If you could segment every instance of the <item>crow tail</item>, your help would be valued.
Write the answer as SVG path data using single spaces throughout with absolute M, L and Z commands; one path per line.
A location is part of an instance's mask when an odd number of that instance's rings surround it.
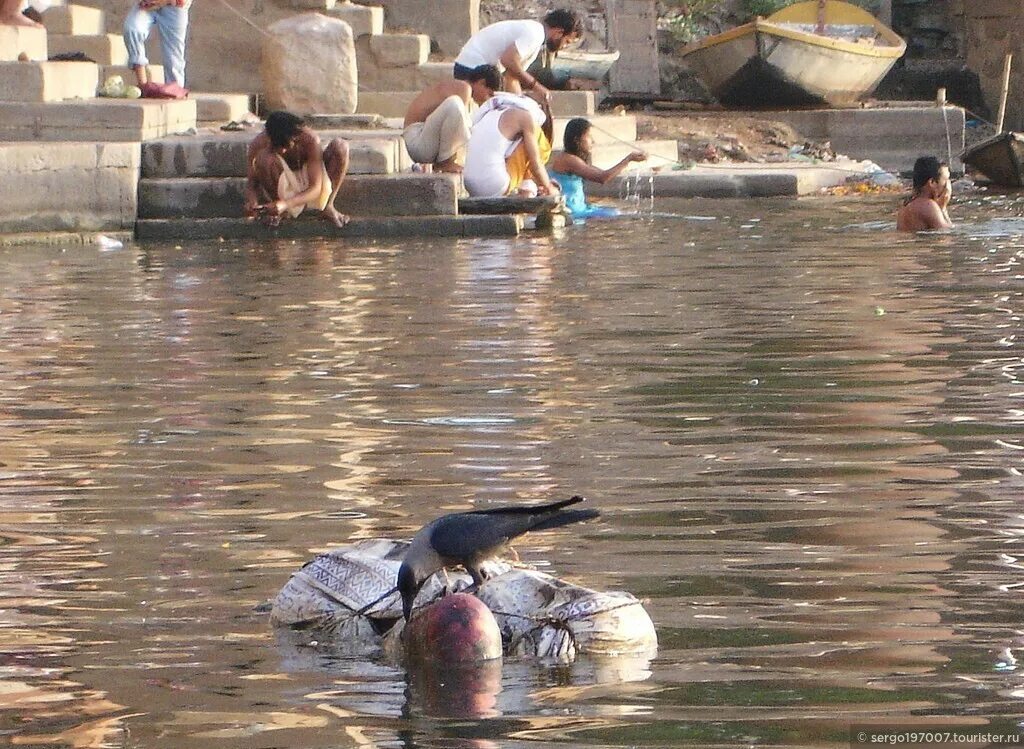
M 573 523 L 586 521 L 600 516 L 599 510 L 589 509 L 583 510 L 570 510 L 558 512 L 548 517 L 542 519 L 535 525 L 530 528 L 531 531 L 543 530 L 555 528 Z
M 565 507 L 585 501 L 585 497 L 578 495 L 574 495 L 568 499 L 541 505 L 528 505 L 513 507 L 501 507 L 472 511 L 476 514 L 508 514 L 517 515 L 521 514 L 530 515 L 542 515 L 560 510 Z

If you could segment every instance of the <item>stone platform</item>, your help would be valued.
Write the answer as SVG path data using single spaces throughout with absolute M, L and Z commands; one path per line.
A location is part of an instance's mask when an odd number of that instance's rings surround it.
M 140 240 L 212 240 L 228 238 L 235 239 L 295 239 L 377 237 L 385 238 L 408 237 L 453 237 L 516 236 L 522 227 L 522 220 L 515 215 L 469 216 L 416 216 L 385 218 L 375 217 L 355 217 L 345 226 L 340 229 L 318 218 L 304 217 L 286 222 L 273 230 L 257 222 L 239 218 L 173 219 L 147 219 L 137 222 L 135 237 Z
M 55 232 L 129 231 L 135 222 L 140 151 L 139 143 L 0 143 L 0 207 L 0 234 Z
M 911 171 L 916 158 L 923 155 L 933 155 L 943 160 L 949 160 L 952 172 L 958 173 L 964 171 L 960 156 L 965 146 L 965 110 L 956 106 L 937 107 L 933 102 L 878 102 L 862 108 L 836 109 L 806 109 L 751 111 L 699 111 L 700 116 L 729 118 L 739 115 L 787 123 L 807 139 L 819 142 L 829 141 L 835 151 L 854 159 L 870 159 L 886 170 L 905 173 Z
M 587 193 L 594 196 L 615 197 L 638 192 L 643 199 L 649 197 L 652 189 L 655 197 L 739 198 L 762 197 L 795 197 L 817 194 L 823 189 L 844 184 L 848 178 L 865 176 L 871 168 L 871 162 L 840 161 L 814 164 L 810 163 L 788 162 L 773 164 L 718 164 L 700 165 L 684 170 L 664 170 L 654 173 L 637 173 L 616 178 L 605 185 L 588 185 Z

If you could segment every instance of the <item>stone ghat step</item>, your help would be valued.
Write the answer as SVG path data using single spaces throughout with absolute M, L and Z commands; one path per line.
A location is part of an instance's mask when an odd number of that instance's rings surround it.
M 77 35 L 100 35 L 105 33 L 105 14 L 103 10 L 93 7 L 75 4 L 70 4 L 61 6 L 53 6 L 43 12 L 43 22 L 48 34 Z
M 48 42 L 46 29 L 42 28 L 15 26 L 0 24 L 0 61 L 17 61 L 22 54 L 34 61 L 45 61 L 48 57 Z
M 128 56 L 123 37 L 119 34 L 77 35 L 54 34 L 48 34 L 48 50 L 50 55 L 64 54 L 83 53 L 89 58 L 100 65 L 127 65 Z
M 699 165 L 688 170 L 668 171 L 647 175 L 640 173 L 618 177 L 605 185 L 587 185 L 587 193 L 600 196 L 622 197 L 627 194 L 637 196 L 642 200 L 650 199 L 652 190 L 655 197 L 692 197 L 709 198 L 788 197 L 817 194 L 824 188 L 842 185 L 848 178 L 867 175 L 871 162 L 844 161 L 818 165 L 805 163 Z
M 197 121 L 201 123 L 241 121 L 254 117 L 250 104 L 250 95 L 242 93 L 223 93 L 190 91 L 189 98 L 195 100 L 197 105 Z
M 633 142 L 637 141 L 637 125 L 635 116 L 625 114 L 600 114 L 586 117 L 592 124 L 591 133 L 595 146 L 610 143 L 618 143 L 622 141 Z M 554 146 L 561 149 L 565 127 L 571 118 L 561 117 L 556 117 L 554 125 Z
M 246 173 L 248 145 L 262 130 L 257 126 L 241 132 L 228 132 L 217 130 L 203 130 L 195 135 L 166 137 L 143 143 L 142 178 L 204 177 L 244 177 Z M 400 134 L 390 130 L 327 130 L 318 132 L 323 143 L 334 137 L 342 137 L 350 143 L 350 174 L 389 174 L 401 171 L 410 165 Z
M 519 234 L 523 224 L 520 217 L 513 215 L 479 216 L 418 216 L 381 218 L 369 217 L 353 217 L 349 223 L 340 229 L 317 217 L 302 217 L 284 222 L 277 228 L 271 229 L 255 221 L 236 218 L 184 219 L 142 219 L 136 222 L 135 233 L 138 240 L 161 241 L 194 240 L 355 238 L 372 237 L 376 238 L 483 237 L 490 236 L 513 237 Z
M 369 6 L 346 2 L 335 4 L 334 0 L 320 0 L 319 4 L 313 0 L 306 0 L 312 3 L 315 9 L 321 12 L 347 22 L 352 29 L 354 39 L 368 35 L 380 35 L 384 33 L 384 8 L 379 6 Z M 293 7 L 295 2 L 302 2 L 302 0 L 293 0 Z
M 78 98 L 82 99 L 95 97 L 99 79 L 99 68 L 95 63 L 85 62 L 0 62 L 0 102 L 29 102 L 33 103 L 52 102 Z
M 67 141 L 126 142 L 147 140 L 185 131 L 196 126 L 196 102 L 192 100 L 135 100 L 98 98 L 48 103 L 24 103 L 0 102 L 0 141 Z
M 410 103 L 420 91 L 404 90 L 394 91 L 360 91 L 358 99 L 357 112 L 378 114 L 384 117 L 403 117 Z M 565 117 L 592 116 L 595 111 L 595 100 L 594 93 L 590 91 L 553 91 L 551 99 L 552 113 L 557 117 Z
M 341 185 L 335 204 L 339 211 L 356 216 L 387 216 L 456 215 L 461 181 L 453 175 L 433 174 L 405 174 L 401 175 L 349 175 Z M 139 219 L 240 217 L 244 201 L 245 178 L 198 178 L 142 179 L 139 184 Z

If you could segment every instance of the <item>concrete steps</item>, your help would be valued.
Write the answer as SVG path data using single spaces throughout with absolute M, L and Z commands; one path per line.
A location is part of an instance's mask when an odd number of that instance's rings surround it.
M 202 92 L 190 92 L 189 98 L 195 101 L 197 106 L 197 123 L 201 125 L 233 121 L 240 122 L 252 116 L 249 94 Z
M 95 63 L 83 62 L 38 62 L 0 62 L 0 101 L 31 103 L 54 102 L 72 99 L 87 99 L 95 96 L 99 78 L 99 68 Z
M 240 132 L 203 131 L 193 136 L 174 136 L 161 138 L 144 143 L 142 150 L 142 178 L 219 177 L 244 177 L 246 173 L 246 156 L 249 143 L 260 132 L 259 127 Z M 407 169 L 410 165 L 399 133 L 392 131 L 320 131 L 322 140 L 337 137 L 344 137 L 350 144 L 350 175 L 369 174 L 391 174 Z
M 403 118 L 408 106 L 420 90 L 404 90 L 360 91 L 358 99 L 357 112 L 378 114 L 388 118 Z M 553 91 L 551 99 L 552 113 L 557 117 L 589 117 L 595 113 L 595 102 L 594 93 L 590 91 Z
M 122 36 L 117 34 L 78 35 L 57 34 L 48 34 L 48 49 L 50 55 L 63 54 L 69 54 L 81 52 L 100 65 L 127 65 L 128 55 Z
M 320 12 L 347 22 L 352 29 L 354 38 L 358 40 L 361 37 L 371 35 L 380 35 L 384 33 L 384 9 L 379 6 L 366 6 L 348 2 L 340 4 L 330 3 L 331 7 L 321 9 Z
M 138 240 L 176 240 L 259 239 L 357 238 L 362 237 L 396 238 L 516 236 L 523 226 L 520 217 L 512 215 L 489 216 L 485 215 L 446 215 L 384 218 L 353 216 L 350 222 L 340 229 L 318 218 L 301 218 L 284 222 L 278 228 L 270 229 L 257 222 L 239 218 L 185 219 L 143 219 L 136 222 L 135 233 Z M 339 209 L 344 210 L 339 200 Z
M 351 215 L 380 217 L 438 215 L 457 216 L 458 195 L 461 185 L 460 180 L 450 175 L 434 174 L 405 174 L 401 175 L 349 175 L 341 185 L 335 205 L 341 211 Z M 144 178 L 139 183 L 139 219 L 198 218 L 236 218 L 241 216 L 246 181 L 245 177 L 205 178 L 188 177 L 168 179 Z
M 241 132 L 204 131 L 194 136 L 164 138 L 142 144 L 136 232 L 137 238 L 167 240 L 223 238 L 409 236 L 515 236 L 522 224 L 516 216 L 458 216 L 461 179 L 451 174 L 386 173 L 402 163 L 396 154 L 405 150 L 398 132 L 391 130 L 319 130 L 321 140 L 343 136 L 350 144 L 350 171 L 337 194 L 336 208 L 354 218 L 341 230 L 320 219 L 315 210 L 273 229 L 241 217 L 244 198 L 247 147 L 259 128 Z
M 48 34 L 55 35 L 89 35 L 94 36 L 106 34 L 104 11 L 98 8 L 74 4 L 67 5 L 50 7 L 43 14 L 43 23 Z
M 20 55 L 25 54 L 31 61 L 45 61 L 48 57 L 48 43 L 46 29 L 18 26 L 0 25 L 0 61 L 17 61 Z
M 196 102 L 192 100 L 149 100 L 105 99 L 99 98 L 48 103 L 0 101 L 0 141 L 72 141 L 121 142 L 142 141 L 184 131 L 194 127 L 196 122 Z
M 625 141 L 632 142 L 637 141 L 637 126 L 636 119 L 633 115 L 606 114 L 587 116 L 592 125 L 591 133 L 595 145 Z M 556 117 L 553 130 L 555 148 L 561 148 L 565 127 L 571 118 L 563 117 Z

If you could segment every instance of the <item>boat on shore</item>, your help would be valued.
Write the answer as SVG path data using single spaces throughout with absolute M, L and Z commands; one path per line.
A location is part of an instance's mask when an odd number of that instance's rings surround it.
M 569 78 L 577 78 L 600 81 L 608 74 L 612 66 L 619 58 L 621 54 L 619 50 L 580 50 L 570 49 L 560 51 L 553 56 L 550 67 L 557 75 Z
M 619 58 L 622 53 L 618 50 L 589 50 L 570 49 L 552 53 L 545 53 L 539 57 L 529 69 L 535 75 L 541 74 L 551 85 L 564 86 L 572 78 L 601 82 L 608 74 L 612 66 Z
M 871 93 L 885 75 L 906 50 L 906 44 L 902 38 L 863 9 L 840 0 L 809 0 L 785 8 L 772 15 L 690 44 L 681 51 L 682 58 L 723 104 L 741 107 L 811 105 L 850 106 Z
M 993 184 L 1006 187 L 1017 188 L 1024 188 L 1024 134 L 1012 131 L 1005 131 L 978 143 L 965 151 L 961 157 L 963 163 L 982 174 Z

